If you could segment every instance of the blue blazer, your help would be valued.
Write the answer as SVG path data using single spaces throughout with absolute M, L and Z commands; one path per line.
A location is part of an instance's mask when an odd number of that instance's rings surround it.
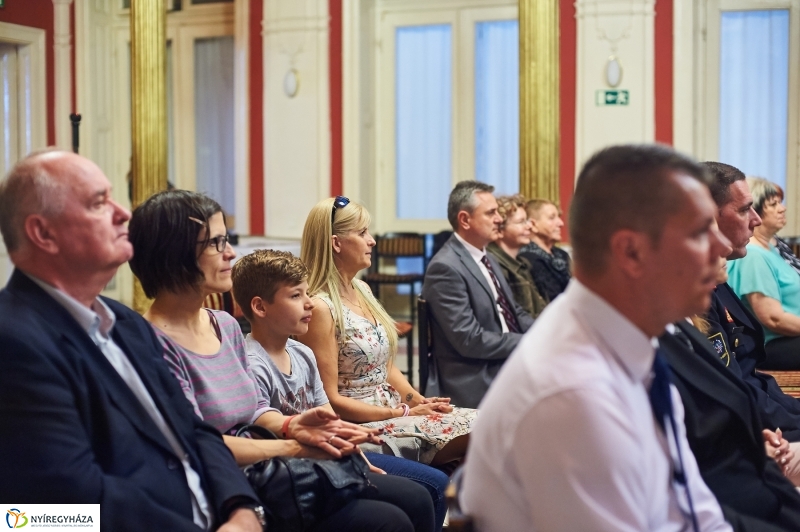
M 110 363 L 72 316 L 27 276 L 15 270 L 6 288 L 0 292 L 0 457 L 0 500 L 21 503 L 100 503 L 102 529 L 118 531 L 143 530 L 199 531 L 192 518 L 191 494 L 181 462 L 143 407 Z M 104 299 L 117 318 L 111 335 L 133 364 L 167 423 L 171 426 L 199 476 L 217 524 L 226 516 L 221 515 L 224 503 L 237 496 L 258 501 L 216 429 L 198 419 L 162 358 L 162 349 L 148 323 L 133 311 L 115 301 Z

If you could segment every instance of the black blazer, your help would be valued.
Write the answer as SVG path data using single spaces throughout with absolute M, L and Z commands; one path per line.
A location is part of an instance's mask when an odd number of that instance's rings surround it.
M 691 340 L 693 351 L 675 336 L 666 334 L 659 338 L 661 349 L 672 370 L 672 380 L 679 392 L 684 405 L 687 438 L 704 480 L 725 510 L 726 517 L 741 530 L 765 530 L 765 524 L 747 526 L 753 520 L 762 521 L 787 530 L 800 530 L 800 495 L 765 452 L 762 434 L 762 424 L 748 387 L 721 364 L 706 337 L 686 323 L 676 324 Z
M 722 360 L 734 374 L 745 381 L 751 388 L 761 416 L 767 428 L 773 429 L 780 427 L 789 441 L 800 441 L 800 401 L 783 393 L 773 377 L 755 370 L 765 357 L 763 329 L 755 317 L 746 308 L 727 283 L 723 283 L 716 288 L 712 298 L 712 305 L 707 316 L 711 329 L 708 334 Z
M 110 363 L 72 316 L 28 277 L 16 270 L 5 289 L 0 292 L 0 471 L 4 472 L 0 488 L 0 500 L 24 503 L 100 503 L 102 528 L 115 531 L 142 530 L 198 531 L 192 520 L 191 495 L 182 464 L 143 407 Z M 117 317 L 112 336 L 134 366 L 167 423 L 171 426 L 199 476 L 217 524 L 224 516 L 220 515 L 225 501 L 238 497 L 258 501 L 216 429 L 198 419 L 163 360 L 161 347 L 148 323 L 132 310 L 112 300 L 104 299 Z

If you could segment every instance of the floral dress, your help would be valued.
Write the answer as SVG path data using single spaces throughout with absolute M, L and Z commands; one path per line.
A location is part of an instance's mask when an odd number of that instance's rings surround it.
M 342 305 L 345 328 L 344 334 L 336 327 L 336 339 L 339 350 L 338 359 L 338 390 L 340 395 L 382 407 L 398 408 L 401 402 L 400 394 L 388 383 L 389 341 L 382 324 L 375 325 L 369 320 L 351 311 L 347 306 Z M 424 416 L 412 416 L 395 418 L 362 424 L 367 427 L 383 427 L 386 443 L 395 455 L 429 464 L 437 452 L 453 439 L 470 432 L 477 416 L 477 410 L 454 407 L 452 412 L 447 414 L 440 413 Z M 333 304 L 325 293 L 318 296 L 332 310 Z

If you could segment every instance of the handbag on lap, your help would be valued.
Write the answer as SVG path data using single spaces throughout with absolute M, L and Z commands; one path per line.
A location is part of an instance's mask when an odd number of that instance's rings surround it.
M 354 499 L 365 498 L 377 493 L 377 489 L 368 479 L 369 466 L 360 454 L 352 454 L 336 460 L 284 457 L 277 457 L 245 467 L 243 471 L 267 511 L 269 530 L 282 531 L 308 530 L 321 520 L 334 513 Z M 236 431 L 236 436 L 254 435 L 259 439 L 278 439 L 274 433 L 262 427 L 250 424 L 243 426 Z

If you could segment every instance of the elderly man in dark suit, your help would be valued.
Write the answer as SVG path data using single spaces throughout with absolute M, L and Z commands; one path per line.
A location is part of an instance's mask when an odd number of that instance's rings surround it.
M 16 270 L 0 296 L 0 447 L 0 468 L 7 477 L 0 484 L 0 500 L 27 503 L 99 503 L 103 528 L 116 531 L 141 530 L 199 531 L 216 529 L 223 532 L 260 531 L 264 510 L 216 430 L 198 419 L 162 360 L 162 350 L 149 325 L 137 314 L 118 303 L 98 296 L 120 266 L 132 256 L 126 224 L 131 214 L 112 199 L 109 180 L 93 162 L 72 153 L 48 151 L 30 155 L 15 166 L 0 187 L 0 230 Z
M 426 270 L 422 293 L 430 306 L 432 333 L 432 356 L 433 364 L 428 383 L 428 394 L 450 397 L 454 404 L 464 407 L 476 408 L 505 360 L 517 345 L 523 333 L 529 329 L 534 320 L 515 301 L 511 290 L 504 278 L 497 262 L 485 249 L 488 244 L 498 238 L 501 219 L 498 213 L 492 186 L 475 181 L 461 181 L 451 192 L 448 203 L 448 219 L 455 233 L 433 258 Z

